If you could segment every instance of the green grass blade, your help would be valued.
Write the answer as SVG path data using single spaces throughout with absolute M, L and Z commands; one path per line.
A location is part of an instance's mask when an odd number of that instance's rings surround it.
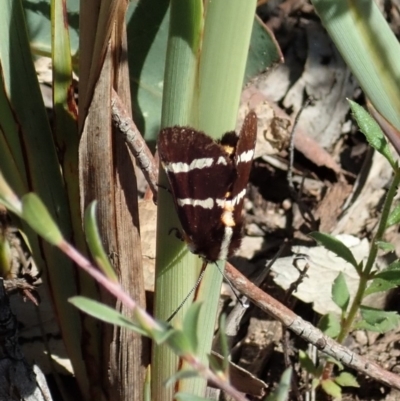
M 377 5 L 374 1 L 357 1 L 337 0 L 333 1 L 319 0 L 311 0 L 329 34 L 348 65 L 356 77 L 360 85 L 377 110 L 398 129 L 400 129 L 400 49 L 398 41 L 385 20 Z

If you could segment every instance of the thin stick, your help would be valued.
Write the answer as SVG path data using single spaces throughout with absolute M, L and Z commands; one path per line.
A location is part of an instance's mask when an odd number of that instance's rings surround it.
M 155 203 L 157 199 L 158 188 L 157 184 L 158 178 L 158 166 L 154 159 L 154 158 L 142 136 L 130 116 L 115 90 L 113 88 L 111 101 L 112 117 L 114 125 L 123 136 L 128 147 L 134 156 L 147 181 L 152 192 Z
M 274 318 L 278 320 L 291 331 L 306 341 L 316 346 L 317 349 L 332 357 L 347 366 L 384 384 L 400 390 L 400 377 L 396 374 L 384 369 L 377 364 L 359 355 L 325 335 L 319 330 L 273 298 L 249 281 L 239 272 L 231 266 L 228 265 L 225 272 L 237 289 L 244 294 L 254 303 L 264 311 Z
M 290 134 L 289 151 L 289 163 L 287 175 L 287 179 L 290 193 L 295 202 L 298 204 L 300 212 L 305 221 L 309 223 L 312 227 L 316 227 L 317 225 L 313 215 L 310 212 L 307 207 L 301 199 L 299 194 L 296 190 L 294 186 L 293 179 L 294 151 L 294 147 L 295 131 L 300 117 L 302 112 L 313 100 L 310 96 L 304 104 L 300 109 L 295 118 L 293 126 Z

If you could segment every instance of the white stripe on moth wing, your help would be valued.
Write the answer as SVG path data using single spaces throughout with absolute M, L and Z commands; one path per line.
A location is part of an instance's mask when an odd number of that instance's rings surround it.
M 205 209 L 212 209 L 214 206 L 214 201 L 212 198 L 208 198 L 204 200 L 193 199 L 189 198 L 178 198 L 177 201 L 178 206 L 182 207 L 186 205 L 189 205 L 195 207 L 195 206 L 199 206 Z
M 244 162 L 244 163 L 252 161 L 252 160 L 254 156 L 255 150 L 253 149 L 246 151 L 238 155 L 237 163 L 239 163 Z
M 216 199 L 216 205 L 226 210 L 233 210 L 233 209 L 236 205 L 240 203 L 240 202 L 244 197 L 246 193 L 246 188 L 244 188 L 241 192 L 232 199 L 231 200 L 223 199 Z
M 198 159 L 194 159 L 190 164 L 181 162 L 164 164 L 164 168 L 167 172 L 171 172 L 176 174 L 181 173 L 186 173 L 192 170 L 197 169 L 201 169 L 210 167 L 213 163 L 213 158 L 200 158 Z
M 215 164 L 219 165 L 220 164 L 227 165 L 227 161 L 225 157 L 221 156 L 218 159 L 217 163 Z
M 231 242 L 233 234 L 233 229 L 230 227 L 225 227 L 224 236 L 221 245 L 220 251 L 218 257 L 219 260 L 226 260 L 228 255 L 229 250 L 229 246 Z

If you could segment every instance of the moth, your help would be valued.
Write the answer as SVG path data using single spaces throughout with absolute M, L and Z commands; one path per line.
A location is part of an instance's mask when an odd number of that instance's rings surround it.
M 168 177 L 177 212 L 183 231 L 183 238 L 191 252 L 200 256 L 206 262 L 210 263 L 219 260 L 225 260 L 234 254 L 241 244 L 243 223 L 242 211 L 245 194 L 255 150 L 257 127 L 257 117 L 254 111 L 250 111 L 244 121 L 239 136 L 234 131 L 224 134 L 220 141 L 216 141 L 204 133 L 189 127 L 175 126 L 161 130 L 158 140 L 158 150 L 161 163 Z

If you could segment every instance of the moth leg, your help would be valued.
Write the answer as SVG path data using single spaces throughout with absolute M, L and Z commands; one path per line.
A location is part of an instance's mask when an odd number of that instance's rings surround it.
M 175 237 L 179 240 L 183 242 L 185 242 L 185 238 L 183 233 L 178 228 L 174 227 L 169 230 L 168 235 L 172 235 L 170 234 L 174 233 Z
M 171 189 L 161 184 L 157 184 L 157 187 L 167 191 L 169 194 L 173 194 L 172 193 Z

